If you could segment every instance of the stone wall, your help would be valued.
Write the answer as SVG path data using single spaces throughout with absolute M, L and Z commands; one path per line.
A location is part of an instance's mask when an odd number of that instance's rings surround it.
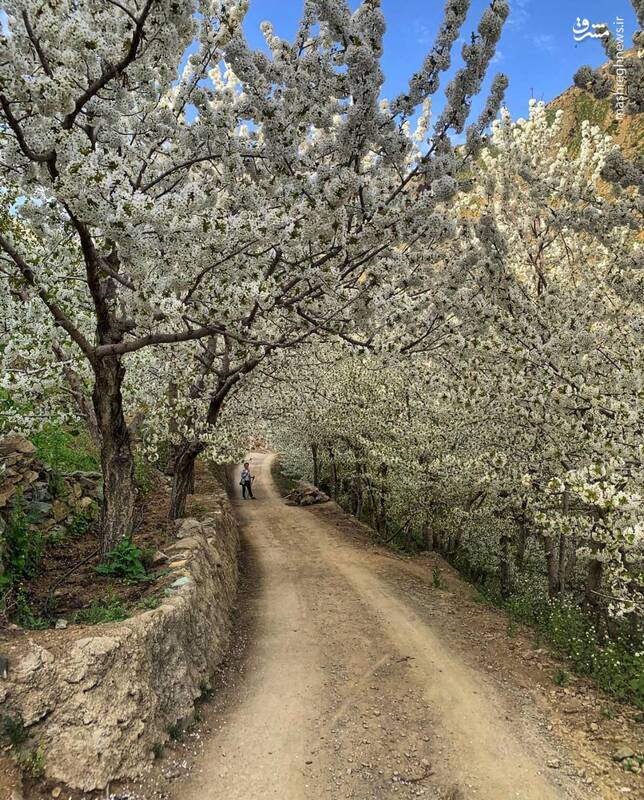
M 15 509 L 18 505 L 32 527 L 48 533 L 55 533 L 57 528 L 63 529 L 79 515 L 96 506 L 101 490 L 101 474 L 77 472 L 61 475 L 56 473 L 36 457 L 36 449 L 33 444 L 21 435 L 15 434 L 0 439 L 0 576 L 3 572 L 4 533 Z
M 216 507 L 201 521 L 187 519 L 179 521 L 176 542 L 164 550 L 170 556 L 169 571 L 165 578 L 165 600 L 158 608 L 141 613 L 123 622 L 90 627 L 73 626 L 65 630 L 35 632 L 2 645 L 9 664 L 7 679 L 0 679 L 0 705 L 5 715 L 21 716 L 30 732 L 30 746 L 43 748 L 46 776 L 85 791 L 105 787 L 109 781 L 141 773 L 153 755 L 153 747 L 169 739 L 168 727 L 191 717 L 196 699 L 211 683 L 214 670 L 224 655 L 229 634 L 230 614 L 236 593 L 238 531 L 227 500 L 222 492 Z

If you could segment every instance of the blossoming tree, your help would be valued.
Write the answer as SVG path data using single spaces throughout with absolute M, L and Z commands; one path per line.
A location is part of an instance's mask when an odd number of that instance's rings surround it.
M 121 396 L 128 354 L 148 348 L 215 337 L 248 345 L 255 359 L 281 338 L 279 332 L 267 342 L 251 325 L 261 309 L 277 331 L 283 320 L 298 319 L 304 329 L 333 328 L 341 333 L 350 305 L 366 306 L 366 295 L 388 271 L 401 242 L 423 241 L 426 213 L 456 190 L 458 163 L 448 133 L 464 131 L 472 98 L 479 90 L 509 8 L 503 0 L 494 0 L 482 15 L 476 40 L 463 48 L 464 64 L 447 87 L 447 103 L 425 152 L 412 163 L 406 121 L 436 89 L 469 8 L 469 0 L 448 0 L 438 39 L 405 94 L 380 107 L 383 19 L 376 0 L 365 0 L 352 15 L 345 0 L 306 0 L 296 40 L 289 44 L 264 27 L 270 54 L 250 50 L 240 29 L 245 3 L 213 0 L 69 0 L 49 6 L 32 0 L 14 0 L 5 4 L 8 22 L 2 41 L 0 108 L 4 135 L 0 146 L 8 215 L 18 217 L 31 231 L 29 247 L 22 247 L 7 224 L 0 235 L 4 275 L 43 308 L 81 355 L 92 376 L 94 410 L 101 443 L 104 492 L 101 523 L 104 552 L 131 529 L 134 498 L 131 444 Z M 468 152 L 474 152 L 502 97 L 505 79 L 499 76 L 481 118 L 468 129 Z M 412 181 L 422 179 L 427 189 L 419 195 L 406 190 Z

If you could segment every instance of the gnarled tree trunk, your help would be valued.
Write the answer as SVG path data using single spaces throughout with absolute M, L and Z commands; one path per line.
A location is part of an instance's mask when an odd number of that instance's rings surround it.
M 333 449 L 329 447 L 328 450 L 329 458 L 330 462 L 331 478 L 332 496 L 337 500 L 338 492 L 338 482 L 337 467 L 334 453 Z
M 510 546 L 512 538 L 510 532 L 504 532 L 500 538 L 499 564 L 500 590 L 501 596 L 503 600 L 508 600 L 512 592 L 512 578 L 511 563 Z
M 559 557 L 558 548 L 552 536 L 544 536 L 543 541 L 546 560 L 548 584 L 548 592 L 550 598 L 555 598 L 560 592 L 561 583 L 559 573 Z
M 134 462 L 131 447 L 130 433 L 123 413 L 122 384 L 125 372 L 118 356 L 110 356 L 99 359 L 94 365 L 95 383 L 93 394 L 93 405 L 101 443 L 101 461 L 103 477 L 103 499 L 100 515 L 100 526 L 101 551 L 104 556 L 116 547 L 122 538 L 130 535 L 132 530 L 136 492 L 134 480 Z
M 318 447 L 316 443 L 312 442 L 310 446 L 312 458 L 313 476 L 313 485 L 318 488 L 320 479 L 319 472 Z
M 170 508 L 170 519 L 177 519 L 185 516 L 186 505 L 188 496 L 194 491 L 194 472 L 196 459 L 204 449 L 204 445 L 197 441 L 186 442 L 178 449 L 174 462 L 174 469 Z

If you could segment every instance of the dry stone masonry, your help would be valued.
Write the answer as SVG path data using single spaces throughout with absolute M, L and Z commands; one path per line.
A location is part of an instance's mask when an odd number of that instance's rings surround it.
M 13 434 L 0 439 L 0 576 L 3 572 L 4 534 L 8 523 L 16 507 L 20 507 L 31 525 L 49 533 L 53 532 L 57 526 L 64 529 L 77 515 L 87 513 L 96 503 L 100 495 L 100 473 L 88 472 L 76 472 L 60 475 L 37 458 L 35 445 L 21 435 Z
M 169 736 L 169 728 L 192 717 L 195 700 L 212 684 L 214 669 L 224 656 L 229 633 L 231 608 L 236 594 L 238 530 L 223 492 L 218 506 L 201 521 L 188 519 L 178 521 L 176 540 L 166 551 L 169 569 L 164 581 L 164 601 L 157 607 L 121 622 L 91 627 L 73 626 L 65 630 L 35 632 L 8 645 L 8 675 L 0 680 L 0 705 L 4 714 L 23 719 L 34 745 L 43 749 L 46 777 L 85 791 L 104 788 L 111 780 L 142 773 L 156 750 Z

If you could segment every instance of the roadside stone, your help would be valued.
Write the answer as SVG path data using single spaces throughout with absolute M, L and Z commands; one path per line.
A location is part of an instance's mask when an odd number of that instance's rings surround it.
M 43 501 L 36 501 L 31 502 L 27 507 L 27 514 L 34 523 L 38 523 L 51 514 L 53 509 L 52 503 Z
M 174 588 L 177 589 L 192 583 L 192 579 L 188 576 L 182 576 L 176 580 L 172 583 L 170 588 Z
M 553 769 L 560 769 L 561 765 L 561 763 L 559 759 L 552 759 L 547 762 L 547 764 L 548 768 Z
M 620 762 L 630 758 L 634 758 L 634 751 L 627 746 L 620 746 L 612 755 L 613 760 Z
M 156 551 L 153 557 L 152 562 L 152 567 L 156 567 L 160 566 L 164 564 L 168 561 L 168 556 L 161 551 Z
M 68 624 L 67 620 L 63 618 L 59 618 L 58 620 L 57 618 L 55 625 L 55 629 L 61 630 L 67 628 Z
M 61 500 L 57 499 L 53 503 L 53 514 L 55 522 L 60 522 L 68 516 L 70 509 L 68 505 Z

